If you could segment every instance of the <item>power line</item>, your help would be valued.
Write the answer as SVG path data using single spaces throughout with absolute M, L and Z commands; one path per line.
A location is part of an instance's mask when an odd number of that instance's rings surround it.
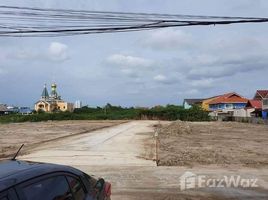
M 101 33 L 124 32 L 147 30 L 170 27 L 191 26 L 225 25 L 229 24 L 246 23 L 261 23 L 268 22 L 268 18 L 244 17 L 211 16 L 180 15 L 168 14 L 144 13 L 114 12 L 93 11 L 64 9 L 54 9 L 34 8 L 10 6 L 0 6 L 0 36 L 5 37 L 41 37 L 62 36 L 77 35 Z

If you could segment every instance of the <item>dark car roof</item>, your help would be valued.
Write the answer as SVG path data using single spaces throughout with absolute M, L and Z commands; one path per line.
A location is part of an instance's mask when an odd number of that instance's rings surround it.
M 72 173 L 78 175 L 82 175 L 82 172 L 78 170 L 68 166 L 59 165 L 53 164 L 41 163 L 25 161 L 13 160 L 6 160 L 4 161 L 0 161 L 0 191 L 7 189 L 17 184 L 32 178 L 46 174 L 48 174 L 54 172 L 67 172 Z

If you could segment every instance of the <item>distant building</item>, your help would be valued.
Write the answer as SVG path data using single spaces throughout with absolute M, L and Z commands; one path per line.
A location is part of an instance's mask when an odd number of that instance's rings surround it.
M 209 105 L 209 110 L 211 111 L 210 115 L 213 116 L 217 116 L 215 117 L 221 116 L 225 117 L 226 116 L 230 116 L 245 117 L 248 115 L 247 114 L 244 108 L 245 108 L 248 102 L 248 99 L 245 98 L 238 94 L 234 92 L 230 93 L 229 93 L 221 95 L 217 97 L 213 100 L 208 103 Z
M 260 100 L 256 100 L 252 99 L 254 100 L 249 100 L 246 105 L 245 107 L 246 113 L 247 111 L 247 116 L 245 117 L 261 117 L 262 115 L 262 101 Z
M 204 99 L 184 99 L 183 103 L 183 107 L 186 109 L 190 109 L 191 108 L 195 105 L 201 106 Z
M 75 108 L 77 109 L 82 108 L 82 102 L 79 100 L 75 101 L 74 109 Z
M 261 100 L 261 101 L 266 98 L 268 94 L 268 90 L 257 90 L 253 99 L 256 100 Z
M 3 115 L 8 113 L 8 110 L 6 105 L 2 104 L 0 104 L 0 115 Z
M 263 119 L 267 119 L 268 117 L 268 90 L 257 90 L 254 97 L 254 100 L 258 100 L 262 102 L 262 117 Z
M 23 115 L 27 115 L 32 114 L 33 110 L 29 107 L 19 107 L 19 109 L 18 113 Z
M 204 111 L 210 111 L 209 107 L 209 103 L 218 97 L 219 96 L 215 96 L 213 97 L 207 98 L 203 100 L 201 106 Z
M 45 84 L 40 100 L 35 103 L 35 109 L 37 112 L 41 111 L 46 112 L 50 112 L 67 111 L 72 112 L 74 108 L 74 105 L 63 100 L 62 100 L 60 95 L 58 95 L 57 90 L 57 86 L 56 84 L 52 84 L 51 87 L 51 91 L 50 96 L 47 89 Z
M 7 108 L 10 114 L 11 113 L 18 113 L 19 111 L 19 107 L 15 106 L 13 106 L 9 105 L 8 107 L 7 105 Z
M 9 113 L 15 113 L 25 115 L 31 114 L 33 110 L 29 107 L 23 107 L 11 106 L 7 106 L 8 112 Z

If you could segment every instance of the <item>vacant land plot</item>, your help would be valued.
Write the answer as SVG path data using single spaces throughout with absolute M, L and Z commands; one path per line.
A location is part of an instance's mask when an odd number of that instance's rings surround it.
M 86 133 L 98 129 L 120 124 L 126 121 L 59 121 L 55 122 L 51 121 L 51 122 L 26 123 L 4 124 L 0 124 L 0 159 L 9 156 L 10 154 L 14 154 L 21 144 L 25 143 L 26 147 L 24 149 L 28 149 L 45 142 L 72 135 Z
M 90 130 L 122 123 L 122 121 L 68 121 L 64 122 L 30 123 L 1 125 L 1 146 L 6 145 L 5 140 L 8 144 L 18 147 L 17 143 L 25 142 L 28 144 L 18 158 L 20 160 L 28 160 L 42 162 L 47 162 L 70 165 L 82 170 L 89 174 L 104 178 L 112 183 L 112 199 L 136 200 L 149 199 L 166 200 L 171 199 L 192 200 L 208 200 L 233 199 L 244 200 L 255 199 L 268 200 L 267 192 L 268 188 L 267 139 L 267 126 L 254 126 L 250 124 L 206 122 L 198 123 L 178 122 L 174 123 L 168 122 L 159 122 L 164 127 L 159 135 L 161 143 L 160 164 L 165 165 L 178 165 L 176 166 L 156 166 L 154 159 L 156 155 L 154 128 L 158 123 L 157 121 L 133 121 L 115 126 L 90 132 Z M 234 187 L 214 188 L 205 187 L 186 190 L 181 190 L 181 184 L 180 179 L 187 171 L 207 178 L 221 179 L 225 176 L 229 177 L 238 175 L 242 178 L 251 178 L 258 179 L 258 188 L 238 188 Z M 52 139 L 59 136 L 59 139 Z M 40 142 L 44 140 L 50 142 Z
M 160 139 L 159 165 L 168 166 L 187 166 L 210 165 L 219 165 L 224 166 L 237 165 L 247 167 L 268 167 L 268 125 L 256 125 L 243 123 L 225 122 L 184 122 L 178 121 L 162 127 L 159 137 Z

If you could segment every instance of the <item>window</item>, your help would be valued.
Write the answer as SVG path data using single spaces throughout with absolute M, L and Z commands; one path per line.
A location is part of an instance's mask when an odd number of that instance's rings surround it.
M 264 99 L 263 101 L 263 105 L 266 106 L 268 106 L 268 99 Z
M 84 191 L 82 183 L 78 179 L 68 176 L 67 178 L 75 200 L 84 200 L 86 197 L 85 191 Z
M 63 176 L 55 176 L 57 177 L 53 177 L 34 183 L 23 188 L 23 192 L 27 200 L 72 200 L 73 198 L 67 181 L 65 177 Z
M 226 104 L 226 108 L 228 109 L 232 109 L 233 108 L 233 104 Z

